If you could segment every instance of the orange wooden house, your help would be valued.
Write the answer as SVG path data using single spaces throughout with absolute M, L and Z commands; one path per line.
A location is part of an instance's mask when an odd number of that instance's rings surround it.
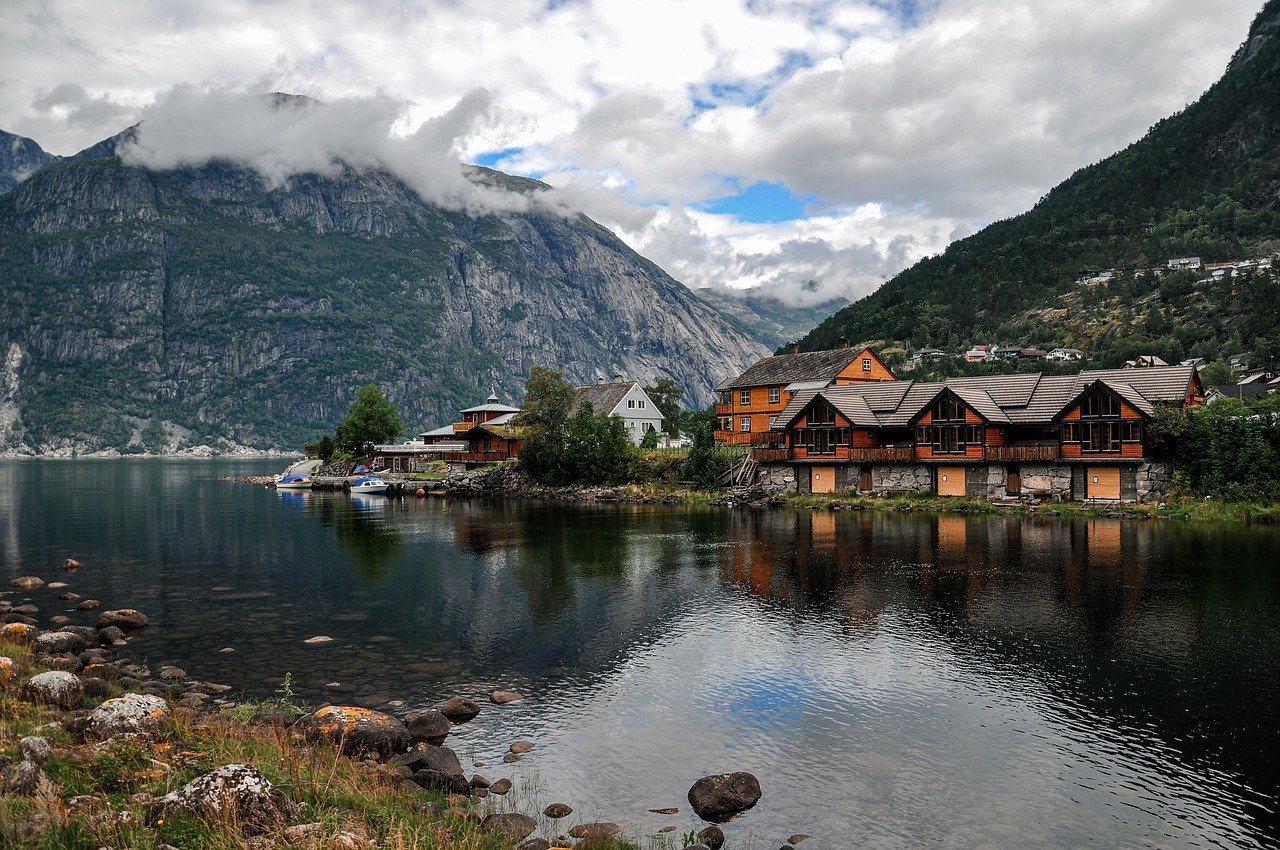
M 799 392 L 837 386 L 897 380 L 894 373 L 871 348 L 851 348 L 843 338 L 838 349 L 801 353 L 793 343 L 788 354 L 763 358 L 735 378 L 727 379 L 715 388 L 719 395 L 716 411 L 719 421 L 715 436 L 717 443 L 724 445 L 762 445 L 779 439 L 772 429 L 775 420 Z
M 1204 393 L 1194 366 L 1083 372 L 1075 376 L 1016 375 L 953 379 L 939 383 L 900 381 L 800 390 L 775 421 L 773 443 L 752 449 L 757 461 L 790 463 L 801 492 L 930 490 L 942 495 L 1021 496 L 1132 501 L 1154 492 L 1167 473 L 1151 464 L 1145 430 L 1161 405 L 1185 408 L 1203 402 Z

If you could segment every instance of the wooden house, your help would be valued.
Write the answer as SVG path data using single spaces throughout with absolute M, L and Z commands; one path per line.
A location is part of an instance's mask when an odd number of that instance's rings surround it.
M 850 348 L 843 338 L 838 349 L 800 353 L 796 345 L 791 345 L 788 354 L 762 358 L 737 377 L 723 381 L 716 389 L 719 395 L 716 411 L 719 421 L 715 436 L 717 443 L 724 445 L 761 445 L 779 439 L 773 428 L 774 422 L 799 392 L 809 392 L 828 387 L 873 383 L 896 380 L 894 373 L 871 348 Z
M 395 472 L 416 472 L 435 462 L 445 462 L 469 466 L 515 459 L 520 452 L 521 440 L 512 423 L 520 408 L 501 403 L 496 394 L 492 393 L 484 403 L 460 411 L 460 421 L 421 433 L 415 441 L 375 447 L 374 465 Z
M 1090 371 L 1064 377 L 1033 374 L 951 379 L 936 383 L 901 381 L 825 387 L 798 392 L 776 419 L 772 444 L 752 450 L 759 462 L 784 462 L 793 466 L 800 490 L 809 492 L 927 490 L 943 495 L 1042 495 L 1107 500 L 1136 499 L 1150 477 L 1146 428 L 1160 405 L 1185 407 L 1203 403 L 1204 393 L 1194 366 Z M 1142 469 L 1148 470 L 1148 479 L 1138 478 Z

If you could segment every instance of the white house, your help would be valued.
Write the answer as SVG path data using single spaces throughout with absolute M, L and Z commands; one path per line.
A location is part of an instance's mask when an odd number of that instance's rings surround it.
M 1084 354 L 1081 350 L 1072 348 L 1055 348 L 1047 354 L 1046 359 L 1055 362 L 1065 362 L 1078 361 L 1084 359 Z
M 638 382 L 617 379 L 607 383 L 602 380 L 596 384 L 576 388 L 575 411 L 585 402 L 589 402 L 595 413 L 617 416 L 622 420 L 633 442 L 639 445 L 648 431 L 661 431 L 664 423 L 663 416 Z

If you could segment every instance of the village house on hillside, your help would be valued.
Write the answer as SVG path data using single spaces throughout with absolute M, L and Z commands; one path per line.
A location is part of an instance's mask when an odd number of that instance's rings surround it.
M 893 372 L 870 348 L 850 348 L 846 339 L 841 339 L 838 349 L 801 353 L 793 343 L 788 354 L 762 358 L 740 375 L 722 382 L 715 388 L 720 397 L 715 409 L 719 422 L 714 438 L 720 445 L 750 445 L 770 441 L 773 422 L 798 392 L 833 386 L 897 380 Z
M 622 420 L 633 443 L 638 444 L 643 440 L 645 434 L 651 431 L 661 432 L 664 425 L 664 417 L 638 382 L 622 380 L 620 375 L 612 382 L 605 382 L 602 378 L 597 384 L 577 387 L 573 411 L 575 414 L 583 404 L 589 403 L 596 414 L 617 416 Z
M 1141 369 L 1099 370 L 1064 376 L 1029 374 L 958 378 L 932 383 L 898 380 L 798 388 L 775 420 L 769 436 L 755 445 L 751 456 L 759 466 L 759 480 L 773 487 L 813 493 L 861 492 L 866 493 L 933 492 L 940 495 L 1104 500 L 1113 501 L 1144 500 L 1166 492 L 1172 477 L 1168 466 L 1148 458 L 1146 429 L 1160 404 L 1184 408 L 1204 402 L 1204 390 L 1193 366 L 1152 366 Z

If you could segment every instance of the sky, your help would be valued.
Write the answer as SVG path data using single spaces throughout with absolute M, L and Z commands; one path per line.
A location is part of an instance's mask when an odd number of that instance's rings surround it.
M 1069 174 L 1138 140 L 1154 122 L 1190 104 L 1220 76 L 1263 0 L 550 0 L 544 3 L 488 0 L 6 0 L 0 47 L 0 129 L 31 137 L 52 153 L 70 154 L 145 118 L 131 161 L 159 169 L 219 157 L 243 161 L 277 184 L 302 171 L 333 169 L 339 161 L 390 168 L 428 199 L 480 212 L 521 206 L 459 178 L 459 160 L 546 181 L 563 209 L 582 209 L 688 286 L 752 287 L 797 305 L 866 295 L 899 270 L 990 223 L 1024 211 Z M 308 95 L 326 106 L 273 109 L 257 95 L 271 90 Z

